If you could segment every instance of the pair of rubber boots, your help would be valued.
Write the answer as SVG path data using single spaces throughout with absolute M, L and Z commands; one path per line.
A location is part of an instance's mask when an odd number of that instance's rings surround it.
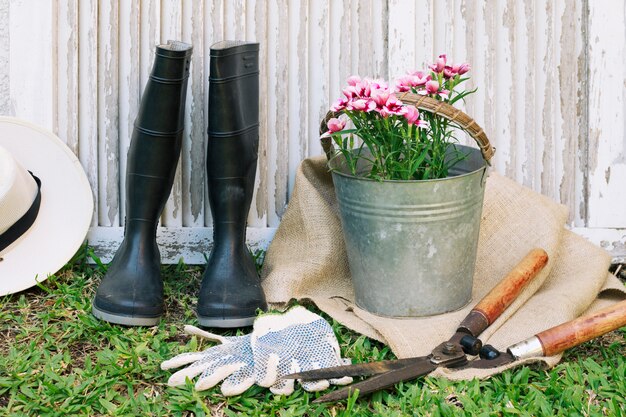
M 210 58 L 208 142 L 206 160 L 209 200 L 214 223 L 214 245 L 203 277 L 198 299 L 197 314 L 200 325 L 207 327 L 239 327 L 251 325 L 258 309 L 266 309 L 265 297 L 259 281 L 254 260 L 245 243 L 246 220 L 252 199 L 258 151 L 259 74 L 258 63 L 259 44 L 254 43 L 225 41 L 212 45 Z M 108 322 L 133 326 L 151 326 L 157 324 L 164 312 L 163 284 L 160 273 L 161 259 L 156 240 L 157 224 L 171 190 L 182 146 L 185 102 L 192 46 L 181 42 L 171 41 L 157 47 L 152 71 L 144 92 L 130 143 L 126 176 L 126 213 L 124 238 L 97 290 L 92 309 L 95 316 Z

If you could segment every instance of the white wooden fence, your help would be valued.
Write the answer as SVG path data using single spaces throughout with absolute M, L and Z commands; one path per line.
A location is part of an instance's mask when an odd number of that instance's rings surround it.
M 498 150 L 493 164 L 498 171 L 570 207 L 570 226 L 623 259 L 626 255 L 626 21 L 626 6 L 622 0 L 252 0 L 58 0 L 0 0 L 0 114 L 18 116 L 55 131 L 80 158 L 93 188 L 96 208 L 89 237 L 104 261 L 110 259 L 122 236 L 126 158 L 132 127 L 153 57 L 154 45 L 172 38 L 194 44 L 183 153 L 174 188 L 162 219 L 160 238 L 164 260 L 176 262 L 182 255 L 187 263 L 202 263 L 211 241 L 211 217 L 204 180 L 204 161 L 209 45 L 223 39 L 257 40 L 261 45 L 261 137 L 256 191 L 249 218 L 249 239 L 253 245 L 266 245 L 280 221 L 292 190 L 295 170 L 301 159 L 321 152 L 317 134 L 319 122 L 331 102 L 338 97 L 346 77 L 352 74 L 389 79 L 424 66 L 444 51 L 456 62 L 471 62 L 472 83 L 479 91 L 468 99 L 466 110 L 482 125 Z

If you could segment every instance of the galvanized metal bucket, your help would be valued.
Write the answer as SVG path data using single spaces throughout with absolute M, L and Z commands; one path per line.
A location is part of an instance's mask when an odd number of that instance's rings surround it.
M 443 313 L 459 309 L 470 302 L 486 176 L 487 165 L 480 150 L 464 146 L 456 145 L 469 156 L 453 168 L 449 177 L 442 179 L 415 181 L 376 181 L 350 175 L 343 165 L 344 159 L 339 154 L 329 161 L 336 192 L 357 306 L 375 314 L 396 317 L 419 317 Z

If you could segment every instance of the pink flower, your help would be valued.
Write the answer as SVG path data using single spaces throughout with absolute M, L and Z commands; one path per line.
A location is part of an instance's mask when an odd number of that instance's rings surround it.
M 429 67 L 433 72 L 437 73 L 441 73 L 444 69 L 446 65 L 446 56 L 445 54 L 441 54 L 438 58 L 434 64 L 429 65 Z
M 446 65 L 444 68 L 443 73 L 445 78 L 450 79 L 448 78 L 452 78 L 457 74 L 458 70 L 453 67 Z
M 344 88 L 342 92 L 346 97 L 347 99 L 351 99 L 357 97 L 358 97 L 356 88 L 354 87 L 356 86 L 349 86 L 345 88 Z
M 347 103 L 346 108 L 347 110 L 364 111 L 368 112 L 376 108 L 376 103 L 372 100 L 367 100 L 362 98 L 360 99 L 352 100 Z
M 390 94 L 382 108 L 377 109 L 378 113 L 383 117 L 387 117 L 391 115 L 402 115 L 403 109 L 403 103 L 399 100 L 392 94 Z
M 328 132 L 326 133 L 330 134 L 338 132 L 344 129 L 346 122 L 345 120 L 341 120 L 337 118 L 332 118 L 327 121 Z
M 355 86 L 361 82 L 361 78 L 359 76 L 355 75 L 351 76 L 347 79 L 347 84 L 350 86 Z
M 387 101 L 391 95 L 389 90 L 374 90 L 372 93 L 372 98 L 373 100 L 376 104 L 378 108 L 381 108 L 386 105 Z
M 408 124 L 411 125 L 415 124 L 416 122 L 419 118 L 419 112 L 417 108 L 411 105 L 408 105 L 403 107 L 402 112 L 403 116 L 407 119 Z
M 425 73 L 421 71 L 418 71 L 400 78 L 396 82 L 396 91 L 403 92 L 407 91 L 411 91 L 413 87 L 420 87 L 425 85 L 428 81 L 432 79 L 431 75 Z
M 368 80 L 369 82 L 370 88 L 372 91 L 377 90 L 386 90 L 388 89 L 388 85 L 385 81 L 379 80 Z
M 432 79 L 432 76 L 422 71 L 418 71 L 412 74 L 413 78 L 414 76 L 413 81 L 416 86 L 422 86 Z
M 469 70 L 470 72 L 471 67 L 469 63 L 462 63 L 464 64 L 456 65 L 453 67 L 456 68 L 456 72 L 460 75 L 467 73 Z
M 369 98 L 371 93 L 371 87 L 369 81 L 370 80 L 362 80 L 361 82 L 357 83 L 354 87 L 356 91 L 356 93 L 358 97 L 362 97 Z
M 425 85 L 427 95 L 428 94 L 435 94 L 438 92 L 439 88 L 439 84 L 438 82 L 434 80 L 429 80 Z
M 348 102 L 349 101 L 343 98 L 340 98 L 335 101 L 335 103 L 330 107 L 331 111 L 336 112 L 337 112 L 341 111 L 345 109 Z

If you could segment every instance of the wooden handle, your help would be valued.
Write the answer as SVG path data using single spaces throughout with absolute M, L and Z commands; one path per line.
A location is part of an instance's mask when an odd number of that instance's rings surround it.
M 559 353 L 597 337 L 626 325 L 626 301 L 622 301 L 609 307 L 592 314 L 580 317 L 576 319 L 544 331 L 536 335 L 541 343 L 544 355 L 549 356 Z
M 505 311 L 521 292 L 538 274 L 545 266 L 548 261 L 548 256 L 544 249 L 537 248 L 530 251 L 482 300 L 477 304 L 463 321 L 459 327 L 459 331 L 467 332 L 476 337 L 490 325 Z

